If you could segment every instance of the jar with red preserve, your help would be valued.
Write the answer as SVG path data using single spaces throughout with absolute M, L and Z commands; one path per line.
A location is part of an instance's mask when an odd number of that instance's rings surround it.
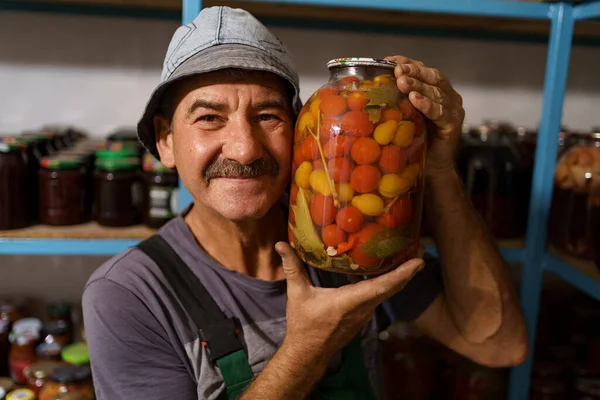
M 30 183 L 29 178 L 29 170 L 26 156 L 24 152 L 26 146 L 16 143 L 9 143 L 2 139 L 0 142 L 0 230 L 16 229 L 24 227 L 28 225 L 30 220 L 28 204 Z
M 86 207 L 87 191 L 85 168 L 81 159 L 69 157 L 56 156 L 42 159 L 39 173 L 39 216 L 41 224 L 52 225 L 73 225 L 85 222 L 89 219 L 88 207 Z
M 291 244 L 302 259 L 311 266 L 339 273 L 378 274 L 390 270 L 417 254 L 420 233 L 426 141 L 426 123 L 423 116 L 397 88 L 394 75 L 395 64 L 389 61 L 367 58 L 332 59 L 327 65 L 330 71 L 330 80 L 312 95 L 301 111 L 295 128 L 288 236 Z
M 65 365 L 54 369 L 50 374 L 49 379 L 42 389 L 39 395 L 39 400 L 58 400 L 63 399 L 65 395 L 70 395 L 74 398 L 80 400 L 91 400 L 95 399 L 90 366 Z
M 593 260 L 597 246 L 597 233 L 600 222 L 600 133 L 592 133 L 581 139 L 574 145 L 565 150 L 559 159 L 555 172 L 555 185 L 548 224 L 549 236 L 549 242 L 559 249 L 577 257 Z
M 157 229 L 176 216 L 178 212 L 178 195 L 179 191 L 178 186 L 179 182 L 176 170 L 168 168 L 150 154 L 149 153 L 144 156 L 143 162 L 144 194 L 141 208 L 143 215 L 143 222 L 146 226 Z
M 20 333 L 16 333 L 13 331 L 10 338 L 11 343 L 9 359 L 10 376 L 15 383 L 23 385 L 27 383 L 27 379 L 24 374 L 24 369 L 34 363 L 37 358 L 35 348 L 39 337 L 29 331 Z
M 96 221 L 102 226 L 128 226 L 138 224 L 141 219 L 140 207 L 142 199 L 142 190 L 139 169 L 139 159 L 102 158 L 96 160 L 96 169 L 94 173 L 94 213 Z

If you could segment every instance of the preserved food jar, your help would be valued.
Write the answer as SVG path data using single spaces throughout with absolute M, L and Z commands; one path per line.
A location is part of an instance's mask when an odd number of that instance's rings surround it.
M 126 149 L 133 150 L 137 157 L 141 157 L 143 152 L 143 148 L 139 142 L 137 137 L 137 133 L 135 130 L 121 129 L 114 132 L 107 137 L 106 144 L 107 149 L 112 150 L 122 150 Z
M 49 321 L 44 324 L 42 332 L 42 340 L 36 350 L 38 357 L 45 360 L 61 360 L 61 353 L 64 348 L 70 344 L 68 326 L 64 321 Z
M 49 379 L 42 389 L 39 396 L 39 400 L 61 400 L 65 394 L 70 395 L 79 400 L 92 400 L 95 398 L 91 377 L 91 371 L 89 367 L 85 366 L 68 365 L 56 368 L 50 374 Z
M 457 155 L 457 167 L 464 183 L 466 193 L 492 233 L 497 238 L 507 239 L 520 237 L 525 233 L 529 202 L 529 197 L 533 164 L 528 164 L 518 143 L 517 131 L 506 123 L 490 122 L 481 126 L 477 132 L 472 132 L 470 140 L 465 140 Z
M 592 260 L 597 246 L 596 232 L 600 223 L 600 133 L 593 133 L 585 136 L 580 136 L 576 143 L 565 150 L 559 158 L 555 173 L 555 186 L 548 224 L 549 236 L 549 241 L 553 246 L 574 256 Z
M 6 396 L 6 400 L 35 400 L 35 393 L 29 389 L 18 389 L 11 392 Z
M 139 160 L 135 158 L 131 159 L 101 158 L 96 160 L 94 200 L 94 214 L 97 221 L 100 225 L 111 226 L 129 226 L 139 223 L 140 217 L 140 207 L 142 196 L 139 168 Z
M 40 223 L 48 225 L 73 225 L 86 222 L 89 218 L 86 206 L 87 191 L 85 167 L 79 158 L 57 156 L 42 159 L 39 175 L 39 209 Z
M 27 388 L 34 392 L 36 396 L 40 393 L 42 387 L 46 383 L 51 372 L 62 364 L 50 361 L 43 361 L 41 362 L 36 362 L 30 365 L 23 370 L 23 373 L 27 381 Z
M 26 367 L 34 363 L 37 359 L 35 349 L 37 341 L 39 337 L 30 332 L 16 333 L 13 331 L 10 336 L 11 345 L 9 359 L 10 375 L 13 381 L 18 384 L 26 384 L 27 381 L 23 372 Z
M 310 97 L 299 115 L 295 130 L 288 233 L 290 242 L 304 262 L 314 267 L 341 273 L 378 274 L 392 269 L 415 255 L 418 247 L 420 233 L 426 141 L 426 124 L 423 116 L 397 88 L 394 75 L 394 63 L 383 60 L 359 58 L 334 59 L 327 64 L 330 71 L 330 80 Z
M 178 214 L 178 176 L 175 170 L 168 168 L 150 154 L 145 154 L 143 164 L 143 173 L 145 190 L 142 208 L 143 214 L 143 222 L 146 226 L 157 229 Z
M 66 327 L 67 331 L 67 337 L 68 343 L 73 342 L 73 323 L 71 313 L 71 305 L 64 303 L 58 303 L 56 304 L 50 304 L 47 309 L 48 313 L 48 317 L 50 321 L 54 321 L 63 323 Z
M 0 377 L 0 399 L 3 399 L 2 394 L 2 393 L 6 394 L 13 390 L 14 386 L 15 386 L 13 381 L 10 378 L 6 377 Z
M 28 204 L 30 184 L 29 177 L 29 171 L 23 145 L 15 143 L 8 143 L 0 139 L 0 230 L 17 229 L 25 227 L 29 224 L 30 219 L 28 211 Z

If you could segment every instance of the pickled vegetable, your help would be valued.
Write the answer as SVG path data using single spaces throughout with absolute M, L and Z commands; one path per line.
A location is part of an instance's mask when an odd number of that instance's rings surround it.
M 312 95 L 301 113 L 296 124 L 288 235 L 299 256 L 309 265 L 335 272 L 365 274 L 385 272 L 414 256 L 417 249 L 420 231 L 426 132 L 426 120 L 397 88 L 393 74 L 393 64 L 375 60 L 382 66 L 356 66 L 351 70 L 345 68 L 346 63 L 341 61 L 332 71 L 331 81 Z

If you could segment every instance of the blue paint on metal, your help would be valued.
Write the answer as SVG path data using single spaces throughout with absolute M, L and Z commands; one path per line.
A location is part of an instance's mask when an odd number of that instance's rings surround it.
M 183 2 L 182 6 L 183 8 L 182 22 L 185 24 L 190 23 L 200 12 L 202 8 L 202 0 L 182 0 Z
M 552 6 L 551 15 L 552 21 L 547 60 L 541 122 L 536 152 L 527 234 L 521 290 L 521 299 L 524 315 L 527 325 L 531 349 L 535 347 L 535 337 L 542 279 L 542 262 L 545 254 L 546 240 L 547 217 L 551 201 L 558 146 L 558 135 L 562 116 L 574 24 L 573 15 L 573 5 L 565 3 L 559 3 Z M 532 350 L 527 360 L 521 365 L 512 369 L 509 392 L 510 400 L 527 400 L 533 356 Z
M 591 278 L 582 272 L 574 268 L 569 264 L 550 254 L 546 254 L 543 261 L 543 268 L 550 271 L 580 290 L 599 301 L 600 301 L 600 282 Z
M 599 18 L 600 16 L 600 2 L 596 1 L 593 1 L 579 5 L 574 8 L 574 20 L 583 20 Z
M 18 254 L 23 255 L 66 255 L 89 256 L 113 256 L 137 244 L 141 240 L 133 239 L 0 239 L 0 255 Z
M 509 18 L 548 19 L 551 6 L 546 3 L 535 3 L 511 1 L 483 0 L 421 0 L 417 1 L 411 0 L 295 0 L 259 0 L 263 2 L 269 2 L 279 4 L 288 4 L 333 7 L 360 8 L 428 13 L 482 16 Z

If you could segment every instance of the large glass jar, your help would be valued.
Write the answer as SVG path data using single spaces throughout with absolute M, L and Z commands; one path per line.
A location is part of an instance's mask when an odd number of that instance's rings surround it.
M 559 158 L 555 173 L 555 186 L 548 224 L 549 236 L 549 242 L 559 249 L 577 257 L 593 260 L 595 250 L 598 246 L 596 237 L 600 220 L 600 133 L 592 133 L 578 139 L 577 143 L 566 149 Z
M 518 135 L 516 130 L 506 123 L 490 123 L 481 126 L 478 131 L 471 134 L 471 138 L 464 141 L 457 156 L 457 166 L 464 183 L 465 191 L 470 198 L 475 208 L 482 217 L 488 227 L 495 237 L 504 239 L 520 237 L 525 233 L 527 218 L 532 172 L 532 165 L 526 161 L 518 141 Z
M 43 361 L 39 362 L 36 362 L 30 365 L 23 370 L 23 374 L 27 381 L 27 388 L 34 392 L 36 396 L 40 393 L 41 389 L 47 381 L 49 376 L 53 370 L 62 365 L 56 362 L 48 361 Z
M 94 213 L 96 221 L 101 225 L 108 226 L 127 226 L 134 225 L 140 222 L 140 206 L 142 198 L 142 194 L 139 170 L 139 159 L 98 158 L 96 162 L 94 196 Z
M 80 400 L 91 400 L 95 399 L 90 367 L 86 366 L 67 365 L 56 368 L 50 373 L 48 382 L 44 386 L 41 391 L 39 396 L 39 400 L 61 400 L 65 394 L 73 395 L 73 398 Z
M 382 60 L 359 58 L 334 59 L 327 64 L 330 71 L 330 80 L 311 96 L 299 115 L 295 131 L 291 190 L 290 195 L 289 240 L 301 258 L 311 266 L 341 273 L 378 274 L 392 269 L 417 254 L 420 232 L 425 155 L 426 149 L 426 124 L 423 116 L 397 88 L 394 76 L 394 63 Z
M 9 357 L 9 361 L 10 375 L 13 381 L 18 384 L 26 384 L 27 380 L 24 374 L 24 369 L 35 362 L 37 358 L 35 350 L 36 344 L 39 337 L 30 332 L 17 333 L 13 331 L 10 338 L 11 342 Z
M 87 221 L 89 217 L 88 209 L 86 205 L 87 194 L 86 173 L 82 160 L 76 158 L 57 156 L 42 159 L 39 175 L 39 211 L 40 223 L 48 225 L 73 225 L 82 223 Z
M 157 229 L 178 214 L 178 176 L 176 171 L 166 167 L 150 154 L 145 154 L 143 163 L 144 195 L 142 208 L 143 216 L 143 222 L 146 226 Z
M 29 223 L 28 203 L 30 186 L 29 177 L 29 171 L 23 145 L 12 143 L 8 143 L 4 140 L 0 140 L 0 230 L 16 229 L 26 227 Z

